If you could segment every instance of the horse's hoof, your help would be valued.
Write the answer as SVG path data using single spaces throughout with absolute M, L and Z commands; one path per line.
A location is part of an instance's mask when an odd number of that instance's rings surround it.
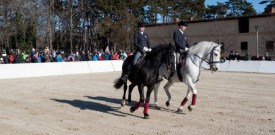
M 177 113 L 182 113 L 183 111 L 183 109 L 178 108 Z
M 132 113 L 135 111 L 134 107 L 131 107 L 130 110 L 131 114 Z
M 144 113 L 144 119 L 149 119 L 150 118 L 148 114 L 149 113 Z
M 168 101 L 166 101 L 166 106 L 169 107 L 170 106 L 170 102 Z
M 190 106 L 188 106 L 188 110 L 191 111 L 194 109 Z
M 129 105 L 129 101 L 125 101 L 125 105 Z
M 122 102 L 121 100 L 121 105 L 122 107 L 125 106 L 126 103 L 124 99 Z
M 156 105 L 155 106 L 154 108 L 157 110 L 161 110 L 161 107 L 160 107 Z

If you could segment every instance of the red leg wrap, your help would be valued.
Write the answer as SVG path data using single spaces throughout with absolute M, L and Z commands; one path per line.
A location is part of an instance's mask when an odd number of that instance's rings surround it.
M 182 106 L 186 105 L 184 104 L 189 100 L 185 97 L 183 101 L 181 103 Z
M 144 108 L 144 112 L 142 113 L 148 113 L 149 103 L 145 103 Z
M 196 103 L 197 94 L 193 94 L 192 103 L 190 104 L 195 105 Z
M 143 103 L 139 102 L 134 106 L 134 110 L 137 110 L 142 104 Z

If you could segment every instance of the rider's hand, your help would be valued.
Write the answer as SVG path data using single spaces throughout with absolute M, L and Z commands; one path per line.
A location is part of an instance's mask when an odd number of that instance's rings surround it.
M 147 52 L 149 49 L 147 47 L 143 47 L 143 51 Z
M 185 48 L 186 53 L 189 49 L 190 48 L 185 47 Z
M 148 48 L 148 51 L 151 52 L 153 50 L 150 48 Z

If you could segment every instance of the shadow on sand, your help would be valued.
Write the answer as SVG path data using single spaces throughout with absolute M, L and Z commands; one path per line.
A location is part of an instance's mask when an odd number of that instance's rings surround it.
M 76 107 L 82 110 L 91 110 L 110 114 L 121 117 L 131 116 L 140 118 L 144 118 L 143 117 L 137 116 L 130 113 L 127 113 L 119 111 L 120 107 L 114 107 L 99 103 L 90 101 L 76 100 L 57 99 L 50 99 L 57 102 L 62 103 L 68 104 L 74 107 Z M 117 99 L 109 99 L 109 101 L 117 101 Z

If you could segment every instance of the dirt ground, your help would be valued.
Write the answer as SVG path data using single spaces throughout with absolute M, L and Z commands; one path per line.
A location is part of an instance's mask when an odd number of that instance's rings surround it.
M 187 135 L 269 135 L 275 135 L 275 74 L 240 73 L 218 72 L 214 73 L 203 71 L 200 80 L 197 84 L 198 93 L 197 104 L 196 108 L 191 112 L 185 107 L 184 112 L 179 114 L 175 112 L 186 94 L 186 86 L 182 83 L 177 83 L 171 88 L 172 98 L 172 104 L 168 109 L 165 105 L 167 98 L 162 87 L 165 83 L 165 81 L 161 84 L 161 88 L 159 92 L 159 103 L 162 109 L 160 110 L 149 109 L 150 119 L 143 119 L 143 107 L 133 113 L 129 113 L 130 106 L 121 107 L 120 103 L 123 91 L 113 89 L 113 80 L 120 76 L 120 72 L 100 73 L 47 77 L 0 80 L 0 107 L 0 134 L 5 135 L 108 135 Z M 133 100 L 138 101 L 138 93 L 136 87 L 133 93 Z M 151 103 L 153 103 L 153 94 L 151 97 Z

